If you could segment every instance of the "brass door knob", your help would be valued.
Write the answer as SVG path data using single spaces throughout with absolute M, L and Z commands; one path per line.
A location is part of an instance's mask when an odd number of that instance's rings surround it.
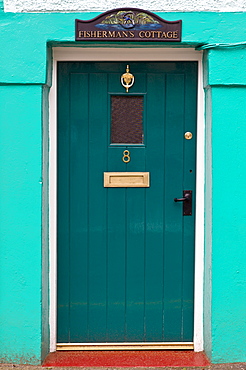
M 191 132 L 186 132 L 184 135 L 185 139 L 188 140 L 192 139 L 193 135 Z

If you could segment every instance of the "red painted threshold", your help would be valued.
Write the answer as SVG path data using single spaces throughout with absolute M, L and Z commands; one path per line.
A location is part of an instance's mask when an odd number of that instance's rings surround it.
M 174 351 L 170 350 L 159 350 L 154 351 L 149 351 L 59 351 L 49 354 L 46 358 L 42 366 L 45 367 L 70 367 L 74 366 L 79 367 L 192 367 L 196 366 L 200 367 L 205 366 L 209 366 L 210 364 L 205 354 L 202 351 L 197 353 L 190 350 L 183 351 L 179 350 Z

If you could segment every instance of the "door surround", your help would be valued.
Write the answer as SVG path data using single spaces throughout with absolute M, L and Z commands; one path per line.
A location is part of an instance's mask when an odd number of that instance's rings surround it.
M 195 241 L 195 282 L 194 293 L 195 297 L 194 304 L 194 350 L 198 352 L 203 350 L 203 282 L 204 260 L 204 139 L 204 105 L 202 52 L 187 48 L 151 48 L 153 47 L 144 48 L 140 47 L 128 48 L 120 47 L 57 47 L 53 49 L 53 67 L 52 86 L 50 90 L 49 105 L 50 127 L 49 126 L 50 138 L 49 167 L 49 230 L 50 260 L 50 274 L 49 278 L 50 294 L 50 310 L 49 314 L 50 326 L 50 352 L 56 351 L 56 335 L 57 329 L 56 325 L 57 305 L 56 296 L 57 284 L 57 200 L 57 113 L 56 109 L 57 97 L 57 61 L 64 61 L 139 61 L 198 61 L 198 88 L 197 111 L 197 159 L 196 198 Z

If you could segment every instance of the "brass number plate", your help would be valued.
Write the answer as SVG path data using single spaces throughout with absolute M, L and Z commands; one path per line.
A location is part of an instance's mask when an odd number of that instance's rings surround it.
M 149 172 L 104 172 L 104 187 L 149 187 Z
M 125 163 L 129 163 L 131 159 L 130 156 L 130 151 L 128 150 L 124 150 L 123 153 L 122 161 Z

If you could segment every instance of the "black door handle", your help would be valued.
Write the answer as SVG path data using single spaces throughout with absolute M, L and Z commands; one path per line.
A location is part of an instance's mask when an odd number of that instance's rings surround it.
M 183 197 L 185 198 L 174 198 L 174 201 L 177 202 L 187 201 L 188 199 L 188 197 Z
M 183 202 L 183 215 L 186 216 L 192 215 L 192 191 L 190 190 L 184 190 L 183 193 L 183 197 L 181 198 L 174 198 L 174 202 Z

